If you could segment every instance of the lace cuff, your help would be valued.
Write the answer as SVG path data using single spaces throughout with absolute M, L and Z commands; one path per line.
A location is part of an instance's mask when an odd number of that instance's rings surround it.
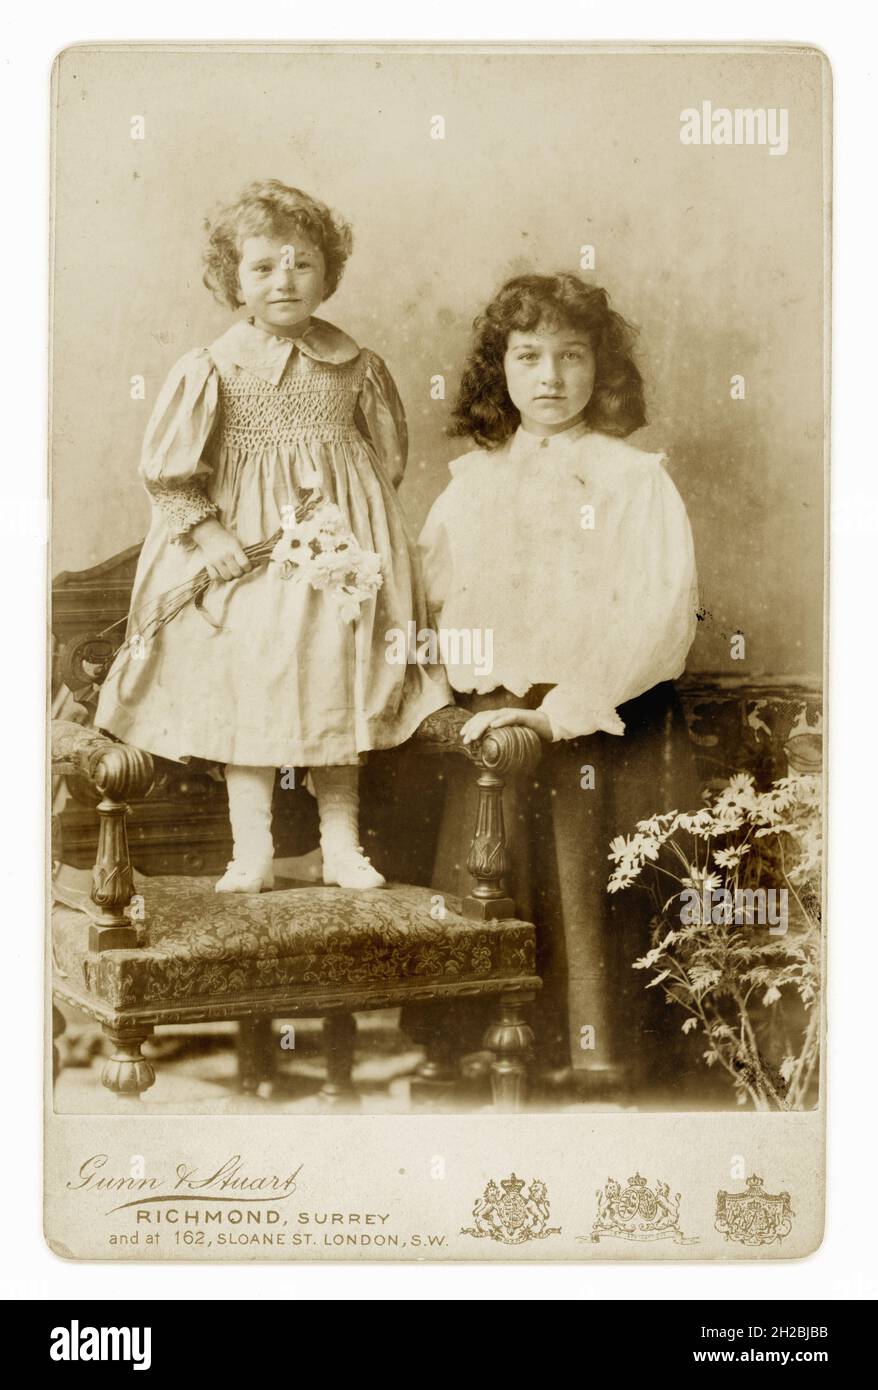
M 593 703 L 584 701 L 578 692 L 567 686 L 556 685 L 546 696 L 539 708 L 546 716 L 551 727 L 553 742 L 564 741 L 572 738 L 583 737 L 599 732 L 621 736 L 625 734 L 625 725 L 612 705 L 607 699 L 597 699 Z
M 201 488 L 194 484 L 184 484 L 174 488 L 150 489 L 151 498 L 165 521 L 172 541 L 189 545 L 193 544 L 189 535 L 191 528 L 208 517 L 217 515 L 218 506 L 208 499 Z

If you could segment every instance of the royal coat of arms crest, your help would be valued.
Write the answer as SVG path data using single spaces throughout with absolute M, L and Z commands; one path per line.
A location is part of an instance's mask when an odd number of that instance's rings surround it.
M 608 1236 L 637 1241 L 672 1239 L 679 1243 L 694 1243 L 684 1236 L 679 1225 L 680 1194 L 671 1195 L 668 1184 L 659 1180 L 653 1189 L 647 1184 L 647 1180 L 638 1173 L 628 1179 L 628 1186 L 623 1190 L 617 1180 L 609 1178 L 604 1188 L 596 1192 L 598 1208 L 590 1239 L 594 1243 Z
M 767 1194 L 764 1190 L 762 1178 L 752 1174 L 746 1181 L 747 1191 L 742 1193 L 730 1193 L 723 1191 L 717 1193 L 715 1228 L 726 1236 L 726 1240 L 734 1240 L 749 1246 L 766 1245 L 783 1240 L 791 1231 L 793 1214 L 789 1193 Z
M 511 1245 L 560 1234 L 560 1227 L 549 1228 L 550 1208 L 546 1184 L 539 1180 L 533 1180 L 525 1194 L 525 1182 L 513 1173 L 498 1184 L 493 1180 L 489 1181 L 482 1196 L 475 1202 L 473 1209 L 473 1226 L 461 1229 L 461 1233 L 478 1238 L 488 1238 Z

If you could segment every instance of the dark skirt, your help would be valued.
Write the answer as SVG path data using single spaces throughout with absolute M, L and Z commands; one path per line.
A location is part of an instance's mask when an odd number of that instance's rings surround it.
M 511 870 L 506 886 L 520 917 L 534 922 L 538 930 L 538 971 L 544 986 L 533 1012 L 538 1068 L 571 1068 L 595 1085 L 640 1087 L 672 1078 L 681 1018 L 665 1004 L 661 989 L 644 990 L 650 974 L 632 969 L 632 962 L 649 948 L 650 899 L 637 887 L 612 896 L 607 893 L 610 842 L 616 835 L 633 833 L 637 821 L 670 809 L 698 809 L 699 789 L 683 714 L 672 683 L 663 683 L 619 708 L 626 729 L 623 737 L 603 733 L 558 743 L 544 743 L 542 760 L 534 775 L 509 779 L 503 796 Z M 476 815 L 477 791 L 471 768 L 455 758 L 443 759 L 444 803 L 431 881 L 438 891 L 461 895 L 470 890 L 466 859 Z M 487 1008 L 477 1001 L 453 1021 L 463 1050 L 479 1048 Z M 522 701 L 503 691 L 466 700 L 472 709 L 539 703 L 544 692 L 536 688 Z M 423 1035 L 425 1013 L 407 1009 L 402 1025 L 413 1036 Z

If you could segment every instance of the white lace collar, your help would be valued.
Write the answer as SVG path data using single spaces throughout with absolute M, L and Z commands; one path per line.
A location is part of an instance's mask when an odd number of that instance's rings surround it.
M 278 385 L 294 348 L 316 361 L 338 365 L 355 359 L 361 350 L 352 338 L 334 325 L 318 318 L 312 318 L 303 334 L 295 338 L 279 337 L 259 327 L 249 320 L 239 320 L 211 345 L 210 351 L 213 356 L 241 367 L 273 385 Z

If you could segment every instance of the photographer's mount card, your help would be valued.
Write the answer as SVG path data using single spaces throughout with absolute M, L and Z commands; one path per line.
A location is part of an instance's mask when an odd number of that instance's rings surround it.
M 51 486 L 51 878 L 47 927 L 45 1236 L 58 1255 L 83 1260 L 742 1260 L 802 1258 L 822 1241 L 824 1194 L 824 779 L 825 525 L 828 466 L 831 75 L 826 56 L 807 45 L 122 45 L 76 45 L 56 59 L 53 83 Z

